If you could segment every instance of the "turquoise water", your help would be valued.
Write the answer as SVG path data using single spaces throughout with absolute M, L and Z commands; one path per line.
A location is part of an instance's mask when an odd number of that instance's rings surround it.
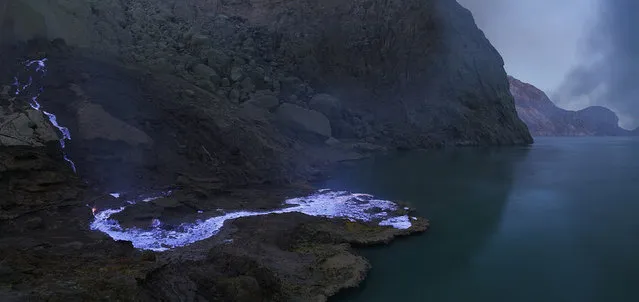
M 387 247 L 365 249 L 361 252 L 374 264 L 370 275 L 360 288 L 340 294 L 334 301 L 577 301 L 639 301 L 639 138 L 537 138 L 534 146 L 478 149 L 437 150 L 396 155 L 362 162 L 353 168 L 339 172 L 328 182 L 329 187 L 367 192 L 389 199 L 407 201 L 419 210 L 418 214 L 431 220 L 432 227 L 426 234 L 396 241 Z

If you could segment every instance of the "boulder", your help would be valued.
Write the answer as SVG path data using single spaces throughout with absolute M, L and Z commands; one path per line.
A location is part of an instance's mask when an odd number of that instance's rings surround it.
M 231 70 L 230 79 L 234 82 L 236 82 L 242 79 L 243 75 L 242 69 L 239 67 L 233 67 Z
M 328 118 L 320 112 L 313 110 L 303 108 L 293 104 L 286 103 L 279 106 L 275 112 L 278 120 L 292 129 L 309 133 L 322 137 L 324 139 L 328 139 L 331 135 L 332 130 Z
M 53 141 L 57 141 L 59 138 L 56 131 L 45 116 L 39 111 L 33 109 L 29 109 L 24 112 L 10 114 L 4 116 L 0 116 L 0 146 L 43 146 L 48 142 Z
M 219 70 L 228 70 L 226 69 L 231 62 L 231 58 L 224 53 L 218 50 L 210 50 L 206 52 L 206 55 L 207 65 L 213 68 L 215 68 Z
M 229 98 L 232 102 L 237 103 L 238 103 L 240 99 L 240 91 L 236 89 L 232 89 L 229 93 L 228 99 Z
M 249 77 L 247 77 L 242 80 L 240 85 L 243 91 L 251 92 L 252 91 L 255 89 L 255 86 L 251 78 Z
M 202 78 L 210 81 L 214 83 L 219 83 L 221 79 L 217 72 L 212 68 L 206 65 L 202 64 L 198 64 L 193 67 L 193 72 L 198 76 Z
M 342 109 L 340 100 L 328 94 L 318 94 L 313 96 L 309 102 L 309 107 L 314 110 L 318 111 L 324 114 L 328 117 L 339 117 Z
M 264 91 L 260 91 L 253 95 L 249 101 L 248 102 L 258 107 L 270 110 L 276 108 L 279 104 L 279 100 L 273 93 Z
M 196 34 L 191 37 L 191 45 L 195 47 L 201 47 L 209 45 L 211 42 L 210 38 L 208 36 L 200 34 Z

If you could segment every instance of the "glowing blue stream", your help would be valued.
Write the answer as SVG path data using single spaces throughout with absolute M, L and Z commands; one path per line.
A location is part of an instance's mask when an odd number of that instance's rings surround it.
M 35 110 L 42 112 L 48 119 L 53 126 L 62 134 L 62 138 L 59 140 L 64 160 L 69 163 L 74 172 L 77 172 L 75 164 L 68 156 L 64 150 L 66 146 L 65 140 L 71 140 L 71 135 L 69 129 L 60 125 L 57 120 L 57 117 L 52 113 L 42 110 L 42 106 L 38 101 L 40 94 L 43 90 L 42 86 L 38 90 L 38 94 L 30 98 L 29 105 Z M 25 63 L 25 68 L 33 68 L 35 65 L 35 73 L 41 73 L 43 78 L 46 74 L 46 65 L 47 57 L 39 60 L 32 60 Z M 33 81 L 32 77 L 30 75 L 27 83 L 21 85 L 17 76 L 14 77 L 15 95 L 18 95 L 25 91 L 32 85 Z
M 406 216 L 393 216 L 393 212 L 398 209 L 398 205 L 391 201 L 376 199 L 372 195 L 351 193 L 343 191 L 333 191 L 325 189 L 306 197 L 289 199 L 284 202 L 283 208 L 266 211 L 242 211 L 232 212 L 191 223 L 184 223 L 170 230 L 164 229 L 159 219 L 150 219 L 148 228 L 143 229 L 134 227 L 126 229 L 122 228 L 116 220 L 109 217 L 124 210 L 127 206 L 100 211 L 94 210 L 94 220 L 91 224 L 91 229 L 102 231 L 115 240 L 122 240 L 131 241 L 135 248 L 162 251 L 186 245 L 215 236 L 223 226 L 225 221 L 244 217 L 297 212 L 312 216 L 318 216 L 330 218 L 343 218 L 352 221 L 376 222 L 379 226 L 387 226 L 399 229 L 409 229 L 412 225 L 411 221 L 418 218 Z M 146 198 L 139 201 L 128 200 L 127 203 L 132 204 L 151 201 L 169 195 L 164 192 L 162 196 Z M 114 192 L 112 195 L 121 196 Z
M 164 192 L 158 195 L 126 201 L 128 205 L 113 209 L 105 209 L 100 211 L 93 207 L 94 219 L 91 225 L 91 229 L 100 231 L 105 233 L 115 240 L 122 240 L 131 241 L 136 248 L 158 251 L 163 251 L 173 248 L 187 245 L 216 235 L 223 226 L 225 221 L 244 217 L 297 212 L 312 216 L 318 216 L 330 218 L 342 218 L 354 221 L 374 222 L 381 226 L 393 227 L 399 229 L 409 229 L 412 225 L 411 221 L 418 218 L 405 215 L 399 216 L 392 216 L 399 207 L 391 201 L 376 199 L 367 194 L 357 194 L 341 191 L 334 191 L 323 189 L 312 195 L 305 197 L 289 199 L 285 201 L 282 208 L 268 211 L 242 211 L 232 212 L 191 223 L 184 223 L 172 230 L 165 229 L 159 219 L 152 219 L 147 229 L 135 228 L 124 229 L 111 216 L 122 211 L 128 206 L 134 205 L 139 202 L 149 202 L 170 195 L 172 192 Z M 46 115 L 52 125 L 58 129 L 62 135 L 60 143 L 64 158 L 76 172 L 75 164 L 68 157 L 64 150 L 66 146 L 65 141 L 72 139 L 69 129 L 60 125 L 55 115 L 42 109 L 38 99 L 44 88 L 40 87 L 38 94 L 30 99 L 30 106 Z M 35 68 L 36 73 L 46 74 L 46 58 L 39 60 L 34 60 L 24 63 L 27 68 Z M 14 85 L 16 89 L 15 95 L 19 95 L 32 85 L 33 80 L 30 76 L 27 83 L 21 84 L 16 75 Z M 121 193 L 109 193 L 113 198 L 121 199 Z

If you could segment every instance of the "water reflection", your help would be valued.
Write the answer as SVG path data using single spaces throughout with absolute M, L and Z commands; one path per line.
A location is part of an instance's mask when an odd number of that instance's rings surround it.
M 335 298 L 336 301 L 356 299 L 360 301 L 392 301 L 400 293 L 412 299 L 441 301 L 444 296 L 450 297 L 448 290 L 452 284 L 458 284 L 467 278 L 484 245 L 499 228 L 505 206 L 510 194 L 517 167 L 528 155 L 529 147 L 503 148 L 431 150 L 423 152 L 399 154 L 395 156 L 370 160 L 352 169 L 342 171 L 327 185 L 341 189 L 366 190 L 383 197 L 391 197 L 408 202 L 416 207 L 421 215 L 431 219 L 432 228 L 423 238 L 398 241 L 393 246 L 393 259 L 383 258 L 387 251 L 385 247 L 363 250 L 364 255 L 371 258 L 374 268 L 371 274 L 360 289 L 347 292 Z M 416 278 L 421 286 L 415 288 Z M 367 288 L 377 288 L 373 292 Z M 388 279 L 394 280 L 389 284 Z

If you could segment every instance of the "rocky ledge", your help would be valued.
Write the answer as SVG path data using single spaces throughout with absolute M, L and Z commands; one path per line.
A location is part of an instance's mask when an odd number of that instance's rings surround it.
M 324 172 L 338 163 L 389 150 L 455 145 L 500 144 L 527 144 L 533 140 L 516 114 L 500 56 L 476 27 L 469 12 L 452 0 L 375 1 L 146 1 L 79 1 L 49 2 L 22 0 L 10 2 L 1 21 L 3 41 L 12 45 L 2 49 L 0 80 L 8 85 L 2 93 L 0 164 L 0 229 L 0 300 L 54 300 L 321 301 L 345 287 L 357 286 L 370 266 L 351 246 L 388 243 L 392 238 L 426 230 L 428 221 L 410 215 L 413 210 L 395 206 L 365 208 L 357 215 L 337 215 L 291 199 L 315 192 L 307 184 L 325 176 Z M 153 234 L 183 234 L 203 219 L 221 222 L 212 236 L 185 246 L 159 240 Z M 158 253 L 135 248 L 146 246 L 126 231 L 155 240 L 149 247 L 170 250 Z M 144 193 L 169 191 L 173 193 L 145 203 Z M 104 229 L 94 222 L 107 214 L 112 228 Z M 355 207 L 372 201 L 338 199 Z M 122 239 L 117 242 L 95 229 Z M 47 37 L 25 42 L 34 35 Z M 403 228 L 390 226 L 399 219 Z
M 94 301 L 103 300 L 144 301 L 323 301 L 343 288 L 358 286 L 367 273 L 371 265 L 353 250 L 352 246 L 387 243 L 395 237 L 426 230 L 427 222 L 422 219 L 414 220 L 410 228 L 401 230 L 372 224 L 314 217 L 297 213 L 267 215 L 227 221 L 217 235 L 183 247 L 160 253 L 135 249 L 130 241 L 117 241 L 99 232 L 91 231 L 86 222 L 92 220 L 91 209 L 77 203 L 70 202 L 18 215 L 1 223 L 3 235 L 0 241 L 0 298 L 4 301 L 43 300 L 54 301 L 71 300 Z M 279 197 L 276 191 L 233 191 L 221 198 L 239 205 L 246 199 L 264 198 L 272 202 Z M 204 205 L 217 206 L 217 200 L 205 200 Z M 91 196 L 85 195 L 83 200 L 91 200 Z M 297 190 L 286 190 L 288 194 Z
M 277 126 L 289 130 L 294 125 L 271 126 L 270 121 L 247 123 L 242 114 L 247 107 L 229 102 L 175 77 L 155 76 L 134 68 L 126 68 L 113 61 L 97 60 L 60 42 L 33 41 L 4 53 L 33 54 L 47 69 L 45 73 L 28 68 L 17 68 L 15 85 L 5 87 L 0 97 L 0 143 L 0 193 L 4 197 L 0 205 L 0 300 L 123 300 L 322 301 L 343 288 L 357 286 L 371 265 L 350 246 L 389 243 L 394 237 L 425 231 L 428 224 L 423 218 L 411 218 L 407 226 L 396 228 L 382 219 L 368 221 L 362 217 L 409 217 L 410 210 L 399 207 L 364 207 L 348 217 L 348 207 L 317 213 L 319 207 L 307 206 L 304 211 L 284 202 L 294 197 L 307 196 L 316 191 L 309 186 L 293 184 L 288 178 L 296 175 L 300 183 L 318 177 L 314 171 L 333 162 L 360 157 L 378 149 L 357 141 L 348 146 L 343 142 L 317 145 L 313 139 L 298 140 L 279 133 Z M 125 233 L 140 230 L 171 235 L 190 235 L 188 227 L 200 220 L 222 218 L 218 227 L 206 225 L 208 233 L 182 244 L 139 246 L 140 237 L 127 237 L 119 241 L 110 231 L 117 229 Z M 108 218 L 119 223 L 119 227 L 95 227 L 100 215 L 124 205 L 128 208 Z M 169 189 L 173 192 L 134 206 L 126 202 L 138 196 Z M 348 202 L 335 196 L 322 205 L 322 209 Z M 364 196 L 351 201 L 353 206 L 369 203 Z M 310 150 L 306 159 L 292 154 L 302 150 Z M 117 187 L 125 192 L 117 195 L 109 190 Z M 112 85 L 113 78 L 128 84 Z M 160 245 L 168 236 L 155 238 Z M 248 211 L 259 215 L 234 215 Z M 158 254 L 147 249 L 166 250 Z M 232 214 L 227 220 L 220 212 Z

